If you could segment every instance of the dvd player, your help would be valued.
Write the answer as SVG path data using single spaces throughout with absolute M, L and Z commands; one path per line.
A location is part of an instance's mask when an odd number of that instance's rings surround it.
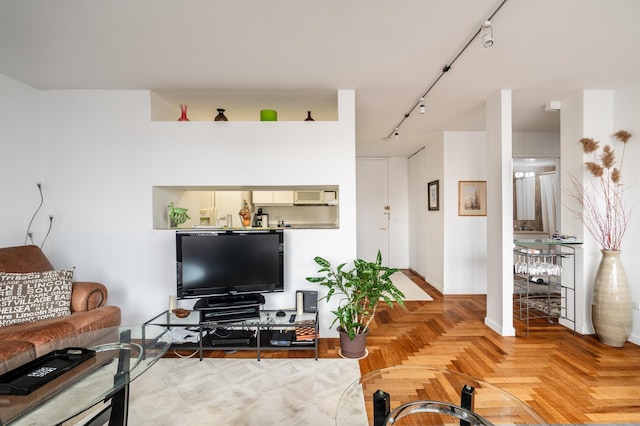
M 237 345 L 249 345 L 251 336 L 253 338 L 254 333 L 250 331 L 242 330 L 229 330 L 224 329 L 220 330 L 212 331 L 209 334 L 211 340 L 211 344 L 214 346 Z
M 249 345 L 250 341 L 250 339 L 236 338 L 230 338 L 226 339 L 212 339 L 211 342 L 212 346 L 216 346 L 237 345 Z
M 257 307 L 248 307 L 250 308 L 245 308 L 230 310 L 219 311 L 211 310 L 204 310 L 200 311 L 201 322 L 205 323 L 208 322 L 235 322 L 245 320 L 253 320 L 260 317 L 259 308 Z

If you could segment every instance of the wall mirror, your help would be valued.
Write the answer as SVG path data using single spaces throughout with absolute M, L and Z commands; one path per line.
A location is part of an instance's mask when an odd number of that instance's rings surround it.
M 514 226 L 514 233 L 523 234 L 531 233 L 541 237 L 548 238 L 559 229 L 560 186 L 558 170 L 559 166 L 559 158 L 513 158 L 513 194 L 514 204 L 513 208 Z

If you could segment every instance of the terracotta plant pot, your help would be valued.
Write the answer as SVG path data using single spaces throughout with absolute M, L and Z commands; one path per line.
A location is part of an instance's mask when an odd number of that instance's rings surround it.
M 352 341 L 348 334 L 340 326 L 337 328 L 340 338 L 340 355 L 345 358 L 350 358 L 359 359 L 365 357 L 367 354 L 366 345 L 366 341 L 369 330 L 367 329 L 365 333 L 356 335 Z

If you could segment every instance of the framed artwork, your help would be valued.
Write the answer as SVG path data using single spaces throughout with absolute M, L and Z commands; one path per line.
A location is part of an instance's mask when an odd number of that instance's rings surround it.
M 428 211 L 435 211 L 439 210 L 439 180 L 435 180 L 428 183 Z
M 487 212 L 487 196 L 486 192 L 487 186 L 486 181 L 458 181 L 458 205 L 459 207 L 458 216 L 486 216 Z

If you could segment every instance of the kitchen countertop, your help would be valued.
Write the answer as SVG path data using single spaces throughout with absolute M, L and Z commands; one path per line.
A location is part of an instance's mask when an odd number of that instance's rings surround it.
M 246 230 L 277 229 L 340 229 L 337 225 L 333 224 L 319 223 L 311 223 L 307 224 L 287 224 L 283 227 L 272 226 L 268 228 L 256 227 L 235 227 L 231 228 L 210 226 L 194 226 L 190 229 L 205 230 Z M 183 229 L 189 229 L 187 228 L 180 228 Z
M 285 226 L 285 229 L 289 228 L 292 229 L 339 229 L 338 225 L 332 224 L 289 224 Z

